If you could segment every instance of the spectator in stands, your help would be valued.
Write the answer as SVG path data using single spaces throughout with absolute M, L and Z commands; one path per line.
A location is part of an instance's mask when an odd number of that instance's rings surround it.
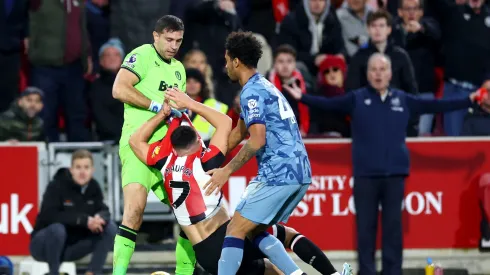
M 155 24 L 159 18 L 166 14 L 169 14 L 171 0 L 119 0 L 117 1 L 111 1 L 110 30 L 111 32 L 110 37 L 116 37 L 120 39 L 125 47 L 125 52 L 130 52 L 141 45 L 149 43 L 153 43 L 153 38 L 152 34 L 154 30 Z
M 368 85 L 366 73 L 368 60 L 373 53 L 383 53 L 390 57 L 392 64 L 392 70 L 391 87 L 400 89 L 410 94 L 417 94 L 417 84 L 411 60 L 406 51 L 402 48 L 391 43 L 388 38 L 392 30 L 392 17 L 386 10 L 378 10 L 369 14 L 367 21 L 368 27 L 368 31 L 370 38 L 369 44 L 362 48 L 354 55 L 350 61 L 347 77 L 346 87 L 346 91 L 354 90 Z M 407 135 L 413 137 L 418 135 L 418 118 L 414 117 L 409 124 L 407 131 Z
M 184 18 L 186 10 L 191 6 L 202 0 L 180 0 L 178 1 L 170 1 L 170 14 L 182 19 L 183 18 Z
M 28 19 L 28 1 L 3 0 L 0 4 L 0 67 L 3 68 L 0 78 L 1 87 L 0 98 L 0 112 L 4 111 L 8 108 L 10 103 L 17 97 L 19 92 L 21 63 L 21 58 L 23 46 L 26 42 Z
M 43 117 L 46 136 L 50 142 L 59 141 L 58 116 L 61 107 L 66 119 L 68 141 L 87 141 L 91 138 L 85 123 L 87 116 L 86 100 L 84 90 L 84 73 L 90 74 L 92 70 L 91 54 L 86 26 L 85 1 L 71 0 L 64 1 L 60 4 L 59 0 L 46 0 L 44 1 L 34 1 L 33 10 L 30 14 L 29 43 L 29 59 L 33 65 L 31 79 L 32 85 L 40 88 L 45 94 Z
M 399 17 L 396 19 L 392 36 L 395 44 L 405 49 L 410 57 L 413 65 L 420 97 L 427 99 L 435 99 L 434 93 L 436 88 L 435 77 L 436 54 L 441 36 L 439 25 L 434 19 L 428 17 L 424 17 L 424 9 L 422 0 L 401 0 L 401 4 L 398 11 Z M 425 114 L 420 117 L 418 131 L 419 135 L 426 135 L 432 133 L 432 123 L 434 115 L 430 114 Z
M 100 49 L 98 54 L 100 58 L 100 64 L 101 70 L 99 76 L 92 84 L 89 91 L 89 95 L 92 108 L 96 132 L 98 136 L 98 140 L 116 142 L 120 139 L 124 118 L 124 104 L 112 97 L 112 89 L 116 75 L 119 70 L 120 66 L 125 55 L 121 41 L 118 39 L 109 39 Z
M 318 79 L 318 95 L 329 98 L 340 96 L 344 94 L 344 89 L 347 70 L 345 59 L 335 56 L 328 56 L 320 65 L 317 81 Z M 345 115 L 333 112 L 325 112 L 324 110 L 312 108 L 312 111 L 314 124 L 312 123 L 315 128 L 315 132 L 324 135 L 335 137 L 350 137 L 350 126 Z
M 90 0 L 86 1 L 87 17 L 87 28 L 90 40 L 91 48 L 91 55 L 93 59 L 93 72 L 98 73 L 100 68 L 99 55 L 99 50 L 105 42 L 109 39 L 110 31 L 109 27 L 110 23 L 109 14 L 109 0 Z
M 236 3 L 238 13 L 245 29 L 254 33 L 258 33 L 265 37 L 269 45 L 276 45 L 275 42 L 276 35 L 279 31 L 279 27 L 285 16 L 292 10 L 294 10 L 297 0 L 237 0 Z
M 194 68 L 199 70 L 204 77 L 209 92 L 210 98 L 215 96 L 214 90 L 215 91 L 214 87 L 215 87 L 213 76 L 213 71 L 212 67 L 208 64 L 207 58 L 204 52 L 198 49 L 193 49 L 186 53 L 183 59 L 183 64 L 185 68 Z
M 192 49 L 200 49 L 206 54 L 207 60 L 212 69 L 215 80 L 217 84 L 215 88 L 215 94 L 216 98 L 227 105 L 231 105 L 235 94 L 229 92 L 230 90 L 234 91 L 239 89 L 239 85 L 231 82 L 226 73 L 224 65 L 225 61 L 224 55 L 225 49 L 224 47 L 226 38 L 231 31 L 237 31 L 241 25 L 240 20 L 236 12 L 234 0 L 213 0 L 211 1 L 202 1 L 188 9 L 184 20 L 186 28 L 180 54 L 183 56 Z
M 338 97 L 328 98 L 317 97 L 303 94 L 296 90 L 289 90 L 295 98 L 313 107 L 320 108 L 327 111 L 337 111 L 351 115 L 352 135 L 352 151 L 354 184 L 353 191 L 356 214 L 358 257 L 360 274 L 367 275 L 376 275 L 375 257 L 378 216 L 381 204 L 382 209 L 382 268 L 383 274 L 402 274 L 403 247 L 402 212 L 401 207 L 405 189 L 405 180 L 409 173 L 409 154 L 406 144 L 406 129 L 411 114 L 434 112 L 443 112 L 449 110 L 469 108 L 475 102 L 480 101 L 479 97 L 488 100 L 481 92 L 474 92 L 465 98 L 449 100 L 422 100 L 417 97 L 390 87 L 390 79 L 392 74 L 390 58 L 380 53 L 375 53 L 369 58 L 367 76 L 369 85 L 365 87 Z
M 206 81 L 200 70 L 191 68 L 186 69 L 186 93 L 193 99 L 224 114 L 226 114 L 228 110 L 228 106 L 210 96 Z M 200 135 L 203 141 L 208 142 L 211 138 L 215 132 L 215 128 L 205 119 L 199 115 L 195 113 L 191 113 L 190 118 L 195 128 Z
M 40 210 L 31 236 L 30 251 L 34 259 L 49 263 L 49 275 L 59 275 L 59 268 L 62 261 L 75 261 L 93 252 L 86 275 L 102 274 L 102 269 L 108 254 L 113 245 L 113 240 L 117 230 L 117 226 L 110 218 L 108 207 L 104 204 L 102 191 L 98 182 L 92 178 L 94 170 L 92 154 L 86 150 L 79 150 L 73 153 L 70 171 L 71 175 L 63 173 L 49 184 L 44 194 Z
M 274 51 L 274 64 L 272 69 L 265 76 L 278 90 L 282 92 L 292 108 L 300 128 L 301 135 L 304 137 L 309 133 L 310 123 L 310 113 L 308 107 L 302 103 L 298 103 L 289 93 L 282 91 L 288 87 L 293 87 L 301 89 L 302 93 L 307 93 L 306 83 L 301 72 L 296 68 L 296 60 L 297 56 L 296 51 L 291 45 L 281 45 Z
M 278 39 L 278 45 L 284 44 L 288 44 L 294 47 L 298 54 L 298 60 L 305 64 L 312 75 L 316 75 L 318 67 L 325 58 L 327 54 L 342 54 L 344 51 L 344 45 L 342 37 L 341 26 L 334 9 L 327 0 L 303 0 L 303 4 L 287 15 L 281 24 Z
M 38 116 L 43 107 L 43 93 L 40 89 L 33 87 L 29 87 L 21 93 L 19 99 L 14 101 L 9 109 L 0 115 L 0 141 L 20 142 L 33 141 L 44 141 L 43 130 L 43 120 Z
M 347 0 L 344 5 L 336 11 L 342 28 L 342 34 L 348 57 L 352 57 L 358 50 L 362 46 L 368 42 L 369 38 L 367 31 L 367 16 L 374 10 L 366 4 L 366 0 Z
M 454 2 L 446 0 L 439 0 L 435 1 L 427 1 L 434 6 L 431 10 L 436 12 L 439 19 L 443 33 L 443 44 L 445 79 L 443 98 L 454 98 L 465 97 L 478 87 L 490 80 L 490 8 L 484 5 L 484 0 L 469 0 L 465 5 L 456 5 Z M 464 116 L 466 115 L 466 110 L 462 110 L 444 114 L 444 130 L 446 135 L 451 136 L 460 136 L 462 128 Z
M 388 38 L 392 30 L 392 18 L 390 14 L 383 10 L 379 10 L 369 14 L 367 21 L 368 25 L 368 31 L 370 38 L 368 45 L 362 48 L 354 55 L 350 61 L 346 85 L 346 90 L 353 90 L 368 85 L 366 73 L 368 60 L 372 54 L 377 52 L 384 53 L 389 56 L 392 61 L 392 70 L 393 76 L 390 85 L 405 91 L 411 94 L 417 94 L 417 85 L 411 60 L 406 51 L 400 47 L 389 42 Z

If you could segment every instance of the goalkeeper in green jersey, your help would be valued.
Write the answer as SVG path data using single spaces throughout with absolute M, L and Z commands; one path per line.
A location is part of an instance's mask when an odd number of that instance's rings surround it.
M 143 45 L 135 49 L 126 56 L 117 75 L 113 88 L 113 97 L 124 103 L 124 123 L 119 144 L 119 154 L 122 165 L 121 178 L 124 197 L 124 210 L 122 223 L 116 236 L 114 244 L 113 275 L 125 275 L 132 255 L 134 251 L 136 236 L 142 222 L 143 213 L 146 205 L 148 193 L 151 189 L 162 202 L 167 203 L 167 195 L 163 189 L 161 173 L 148 167 L 135 156 L 128 143 L 130 135 L 136 131 L 140 126 L 162 109 L 165 91 L 169 88 L 176 87 L 183 91 L 186 91 L 186 79 L 185 70 L 182 64 L 174 58 L 180 47 L 183 39 L 184 27 L 182 20 L 174 16 L 166 15 L 158 20 L 153 33 L 154 43 Z M 189 240 L 179 238 L 176 249 L 177 261 L 176 275 L 192 275 L 194 269 L 195 255 Z M 150 142 L 161 140 L 165 136 L 167 128 L 164 124 L 151 136 Z

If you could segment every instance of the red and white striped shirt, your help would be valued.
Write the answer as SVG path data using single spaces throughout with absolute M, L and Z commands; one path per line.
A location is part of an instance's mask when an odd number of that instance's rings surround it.
M 178 157 L 173 150 L 170 139 L 172 132 L 185 120 L 192 126 L 187 116 L 185 116 L 181 119 L 174 118 L 170 124 L 166 136 L 160 141 L 151 144 L 147 158 L 148 165 L 160 170 L 164 180 L 163 184 L 168 196 L 178 223 L 185 226 L 192 225 L 211 217 L 218 212 L 221 202 L 222 196 L 221 192 L 217 195 L 213 193 L 206 197 L 203 187 L 211 177 L 205 171 L 220 167 L 224 161 L 225 157 L 219 149 L 212 145 L 207 148 L 203 145 L 196 153 L 190 155 Z

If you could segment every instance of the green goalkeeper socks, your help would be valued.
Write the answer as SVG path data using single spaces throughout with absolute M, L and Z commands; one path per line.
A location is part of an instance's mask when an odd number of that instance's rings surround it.
M 134 251 L 137 231 L 129 228 L 123 225 L 121 225 L 115 238 L 114 244 L 113 267 L 113 275 L 126 275 L 127 270 L 129 263 Z
M 114 246 L 113 267 L 113 275 L 126 275 L 127 269 L 134 250 L 137 232 L 125 226 L 121 225 L 115 238 Z M 175 275 L 191 275 L 193 274 L 196 261 L 195 253 L 193 249 L 192 245 L 188 239 L 183 237 L 181 233 L 178 239 L 176 249 L 176 266 Z
M 195 251 L 194 253 L 193 247 L 189 239 L 182 237 L 186 235 L 182 232 L 177 241 L 176 250 L 176 266 L 175 275 L 192 275 L 194 271 L 196 260 Z

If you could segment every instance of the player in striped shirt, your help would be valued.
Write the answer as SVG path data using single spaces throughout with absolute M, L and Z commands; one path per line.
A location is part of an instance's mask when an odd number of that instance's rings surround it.
M 222 193 L 206 196 L 203 186 L 211 178 L 204 172 L 221 166 L 224 160 L 224 156 L 227 151 L 227 142 L 231 127 L 231 121 L 227 116 L 216 111 L 191 99 L 186 95 L 176 90 L 170 89 L 165 97 L 175 102 L 178 109 L 188 109 L 202 116 L 217 129 L 207 149 L 187 117 L 171 119 L 167 135 L 160 141 L 148 145 L 148 140 L 156 127 L 169 116 L 171 109 L 167 106 L 132 135 L 130 139 L 130 145 L 138 158 L 144 163 L 161 171 L 164 179 L 164 187 L 169 197 L 176 218 L 185 234 L 193 245 L 199 263 L 208 273 L 217 274 L 218 262 L 227 227 L 230 221 L 228 214 L 221 204 L 222 200 Z M 281 225 L 273 225 L 268 231 L 273 234 L 287 247 L 296 252 L 300 258 L 311 265 L 323 274 L 333 274 L 337 273 L 328 259 L 319 248 L 315 246 L 312 242 L 291 228 Z M 278 272 L 265 258 L 261 251 L 248 240 L 245 244 L 244 258 L 238 274 L 264 274 L 266 269 L 270 272 Z M 350 266 L 346 265 L 345 273 L 350 273 Z

